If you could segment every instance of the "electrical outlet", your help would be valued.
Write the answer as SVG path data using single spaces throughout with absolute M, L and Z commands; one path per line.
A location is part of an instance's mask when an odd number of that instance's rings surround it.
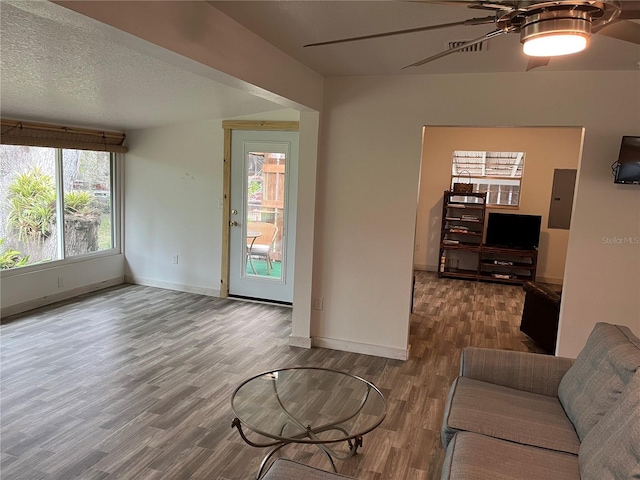
M 315 297 L 313 300 L 313 309 L 316 310 L 323 310 L 323 297 Z
M 224 203 L 224 202 L 223 198 L 219 198 L 219 207 L 217 208 L 222 209 L 223 209 Z
M 58 277 L 58 286 L 59 288 L 64 286 L 63 278 L 62 277 Z
M 415 245 L 415 251 L 420 251 L 420 244 L 418 243 L 416 244 Z
M 173 256 L 172 254 L 172 264 L 178 264 L 178 254 L 174 254 Z

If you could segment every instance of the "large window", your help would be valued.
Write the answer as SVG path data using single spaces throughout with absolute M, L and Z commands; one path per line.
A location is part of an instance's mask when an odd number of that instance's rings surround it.
M 524 152 L 498 152 L 476 151 L 454 151 L 452 165 L 452 189 L 454 183 L 472 183 L 474 192 L 484 193 L 488 192 L 487 205 L 518 207 L 520 198 L 521 184 L 524 165 Z
M 7 145 L 0 145 L 0 168 L 2 172 L 0 183 L 0 268 L 4 270 L 57 260 L 114 249 L 113 177 L 114 161 L 111 153 L 94 151 Z

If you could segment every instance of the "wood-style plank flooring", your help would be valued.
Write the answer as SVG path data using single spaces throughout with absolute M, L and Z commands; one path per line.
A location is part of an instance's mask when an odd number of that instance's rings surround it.
M 439 479 L 444 452 L 440 444 L 439 431 L 448 387 L 457 374 L 461 349 L 468 345 L 528 351 L 538 350 L 518 329 L 524 295 L 520 287 L 442 279 L 431 273 L 419 272 L 415 292 L 415 307 L 410 329 L 411 356 L 407 362 L 323 349 L 303 349 L 288 346 L 292 310 L 283 307 L 246 303 L 140 286 L 125 285 L 10 318 L 0 329 L 1 365 L 1 436 L 0 471 L 2 479 L 248 479 L 254 476 L 265 451 L 245 445 L 231 426 L 230 396 L 237 385 L 250 376 L 280 366 L 319 366 L 347 371 L 370 380 L 381 389 L 388 401 L 388 415 L 382 425 L 364 438 L 364 446 L 356 457 L 338 464 L 339 472 L 362 479 Z M 287 445 L 280 455 L 323 468 L 329 468 L 325 457 L 313 446 Z

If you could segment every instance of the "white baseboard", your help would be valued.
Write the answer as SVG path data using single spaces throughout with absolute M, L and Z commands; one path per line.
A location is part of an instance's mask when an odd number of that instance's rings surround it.
M 349 341 L 318 337 L 313 337 L 312 342 L 313 346 L 349 352 L 376 356 L 393 359 L 406 360 L 409 358 L 409 350 L 362 343 Z
M 169 282 L 146 278 L 130 275 L 126 275 L 125 278 L 126 283 L 145 286 L 155 287 L 189 293 L 199 294 L 207 296 L 218 297 L 220 296 L 220 290 L 216 289 Z
M 291 335 L 290 337 L 289 335 L 289 346 L 299 347 L 302 348 L 306 348 L 308 349 L 312 347 L 312 342 L 311 338 L 305 337 L 300 337 Z
M 118 285 L 124 283 L 124 277 L 120 276 L 115 278 L 92 284 L 72 289 L 62 292 L 21 303 L 2 308 L 0 311 L 0 317 L 2 318 L 21 313 L 75 297 L 84 294 Z

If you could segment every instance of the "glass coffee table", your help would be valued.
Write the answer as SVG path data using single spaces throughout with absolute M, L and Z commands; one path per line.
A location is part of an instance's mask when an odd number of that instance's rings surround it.
M 345 460 L 352 457 L 362 445 L 362 436 L 379 426 L 386 416 L 386 403 L 383 395 L 373 384 L 357 376 L 333 370 L 320 368 L 288 368 L 266 372 L 246 380 L 233 393 L 231 402 L 235 417 L 232 424 L 246 443 L 255 447 L 272 447 L 261 463 L 257 476 L 260 478 L 270 458 L 284 446 L 292 443 L 316 445 L 328 458 L 332 468 L 336 472 L 334 459 Z M 243 429 L 247 429 L 269 440 L 258 442 L 248 439 Z M 340 442 L 346 442 L 345 448 L 339 449 Z

